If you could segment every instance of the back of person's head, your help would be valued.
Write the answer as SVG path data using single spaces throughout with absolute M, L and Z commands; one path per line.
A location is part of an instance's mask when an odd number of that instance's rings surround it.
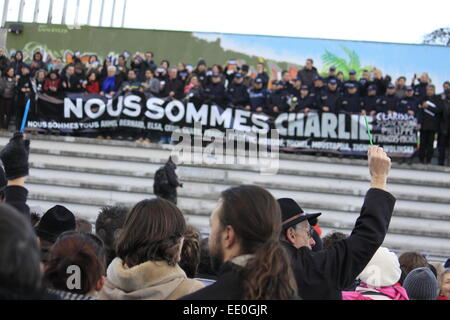
M 144 200 L 136 204 L 131 210 L 127 216 L 124 225 L 117 242 L 117 256 L 123 260 L 129 268 L 150 261 L 166 261 L 169 265 L 173 266 L 179 263 L 182 244 L 182 239 L 186 229 L 186 225 L 184 217 L 180 210 L 176 206 L 170 202 L 161 198 L 157 198 L 149 200 Z
M 445 270 L 445 268 L 443 264 L 438 262 L 433 262 L 429 264 L 435 269 L 436 273 L 436 274 L 437 280 Z
M 221 193 L 220 207 L 218 211 L 219 227 L 221 231 L 232 227 L 236 236 L 236 240 L 239 245 L 241 255 L 254 255 L 242 269 L 243 287 L 243 298 L 252 300 L 271 299 L 292 299 L 297 297 L 297 287 L 286 251 L 280 244 L 279 239 L 281 228 L 281 211 L 277 201 L 267 190 L 257 186 L 244 185 L 227 189 Z M 217 258 L 218 252 L 211 252 L 211 256 Z M 209 239 L 215 243 L 221 241 L 217 239 Z M 216 237 L 221 235 L 217 233 Z M 223 253 L 221 258 L 223 261 Z
M 380 247 L 376 252 L 372 258 L 358 277 L 360 281 L 372 287 L 385 287 L 394 286 L 400 279 L 401 275 L 401 271 L 399 261 L 396 255 L 388 249 L 384 247 Z
M 120 206 L 106 206 L 101 208 L 98 216 L 96 220 L 95 225 L 96 235 L 100 237 L 104 243 L 107 260 L 106 262 L 108 266 L 116 256 L 115 250 L 115 246 L 120 233 L 123 227 L 128 210 L 126 207 Z
M 322 239 L 323 245 L 323 249 L 325 250 L 334 247 L 337 242 L 346 239 L 348 236 L 346 234 L 339 232 L 335 231 L 328 234 L 324 237 Z
M 423 267 L 412 270 L 404 280 L 403 286 L 407 292 L 408 296 L 410 300 L 436 300 L 438 296 L 438 283 L 436 277 L 430 269 L 426 267 Z
M 0 297 L 7 299 L 20 299 L 21 295 L 26 294 L 39 288 L 41 283 L 40 254 L 37 238 L 31 226 L 30 220 L 10 206 L 6 204 L 0 204 Z
M 182 249 L 181 254 L 181 259 L 179 263 L 180 267 L 186 272 L 187 277 L 192 278 L 196 277 L 197 272 L 200 261 L 200 234 L 192 225 L 187 225 L 186 230 L 184 234 L 184 240 Z
M 106 269 L 105 264 L 105 256 L 100 240 L 96 240 L 93 235 L 82 233 L 75 231 L 68 231 L 59 236 L 50 251 L 44 274 L 44 284 L 54 289 L 85 295 L 94 291 L 99 291 L 103 284 Z M 72 281 L 71 276 L 79 271 L 80 275 L 78 286 L 76 279 Z
M 92 225 L 88 220 L 80 218 L 79 218 L 77 219 L 76 220 L 76 231 L 85 233 L 90 234 L 92 233 Z
M 421 254 L 417 252 L 406 252 L 402 254 L 401 254 L 399 258 L 400 266 L 406 277 L 412 270 L 423 267 L 427 267 L 428 266 L 428 262 L 426 258 Z

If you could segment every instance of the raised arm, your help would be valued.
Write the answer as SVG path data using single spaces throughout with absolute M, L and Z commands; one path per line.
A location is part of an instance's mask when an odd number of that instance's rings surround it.
M 319 252 L 313 257 L 315 268 L 324 274 L 332 275 L 331 281 L 330 285 L 334 286 L 337 290 L 343 290 L 350 285 L 363 270 L 377 250 L 382 244 L 386 236 L 394 208 L 395 199 L 391 194 L 387 192 L 387 180 L 391 165 L 391 161 L 381 147 L 369 147 L 368 156 L 369 168 L 371 176 L 371 187 L 366 194 L 364 203 L 362 207 L 360 215 L 357 220 L 350 236 L 346 239 L 337 243 L 333 248 Z

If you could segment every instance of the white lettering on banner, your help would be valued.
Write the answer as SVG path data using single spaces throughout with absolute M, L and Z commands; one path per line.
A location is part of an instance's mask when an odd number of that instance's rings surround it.
M 164 100 L 163 100 L 159 98 L 150 98 L 149 100 L 148 98 L 146 105 L 148 110 L 145 112 L 145 116 L 148 118 L 152 119 L 157 120 L 163 119 L 164 115 L 164 108 L 161 106 L 164 104 Z
M 123 113 L 128 116 L 131 117 L 138 117 L 141 113 L 141 104 L 140 106 L 141 99 L 139 96 L 133 95 L 129 95 L 125 97 L 124 102 L 124 108 Z
M 74 104 L 70 98 L 65 98 L 64 101 L 64 118 L 70 118 L 71 116 L 71 112 L 73 112 L 76 117 L 80 119 L 84 118 L 83 117 L 83 103 L 82 99 L 76 99 L 76 105 Z
M 87 116 L 92 119 L 96 119 L 101 116 L 105 111 L 105 107 L 106 109 L 105 103 L 100 99 L 89 99 L 85 104 L 84 109 Z M 97 110 L 95 111 L 93 110 L 93 106 L 98 106 Z
M 247 123 L 247 119 L 251 116 L 251 112 L 249 111 L 248 111 L 237 109 L 235 113 L 234 123 L 233 125 L 233 129 L 239 131 L 250 132 L 251 130 L 249 126 L 243 124 Z
M 175 100 L 170 102 L 169 102 L 165 109 L 166 113 L 166 117 L 172 122 L 176 122 L 180 121 L 184 118 L 185 114 L 185 109 L 184 105 L 181 101 Z M 178 109 L 178 113 L 176 116 L 173 112 L 175 108 Z
M 339 139 L 346 140 L 350 139 L 350 133 L 345 130 L 346 128 L 346 115 L 344 114 L 339 114 L 338 119 L 338 137 Z
M 358 140 L 358 124 L 360 116 L 358 114 L 356 114 L 351 115 L 351 139 L 354 140 Z
M 286 127 L 283 126 L 283 123 L 287 121 L 288 119 L 289 114 L 287 113 L 283 113 L 276 118 L 275 123 L 275 127 L 279 132 L 280 135 L 285 136 L 287 135 L 287 131 Z
M 112 117 L 118 117 L 122 113 L 123 107 L 123 96 L 119 96 L 117 105 L 115 110 L 114 111 L 113 100 L 111 99 L 109 99 L 107 103 L 107 113 Z
M 204 126 L 208 124 L 208 105 L 205 104 L 201 106 L 201 107 L 197 112 L 195 105 L 191 102 L 187 104 L 186 119 L 186 123 L 200 122 Z M 216 106 L 212 106 L 211 108 L 217 108 Z
M 289 113 L 288 126 L 288 135 L 291 136 L 301 137 L 304 136 L 304 119 L 305 115 L 304 113 L 300 113 L 296 114 L 295 113 L 291 113 L 290 115 Z
M 319 116 L 317 113 L 313 113 L 308 115 L 305 127 L 305 131 L 304 136 L 308 137 L 312 135 L 316 138 L 320 138 L 321 136 L 320 123 Z
M 335 114 L 329 113 L 323 113 L 322 116 L 322 137 L 325 138 L 331 138 L 336 139 L 337 135 L 336 131 L 338 123 L 338 120 Z
M 267 122 L 268 118 L 269 117 L 263 114 L 253 114 L 252 117 L 252 122 L 255 124 L 252 126 L 252 130 L 255 132 L 262 133 L 266 133 L 270 130 L 270 126 Z
M 223 127 L 228 129 L 231 128 L 232 114 L 233 109 L 229 108 L 225 109 L 221 114 L 219 109 L 218 108 L 218 107 L 213 105 L 210 109 L 210 114 L 211 112 L 210 119 L 210 123 L 213 127 L 218 125 L 222 125 Z

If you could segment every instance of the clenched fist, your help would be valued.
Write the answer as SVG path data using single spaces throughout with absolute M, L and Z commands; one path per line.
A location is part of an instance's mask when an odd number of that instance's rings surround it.
M 375 146 L 370 146 L 368 152 L 368 158 L 369 168 L 371 176 L 371 180 L 372 188 L 376 188 L 386 190 L 387 180 L 391 166 L 391 160 L 383 150 L 383 148 Z

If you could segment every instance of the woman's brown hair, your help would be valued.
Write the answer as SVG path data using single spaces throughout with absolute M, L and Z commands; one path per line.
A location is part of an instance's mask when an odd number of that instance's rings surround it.
M 94 235 L 82 233 L 74 231 L 67 231 L 60 235 L 50 250 L 49 257 L 45 270 L 43 280 L 44 284 L 58 290 L 68 291 L 79 294 L 86 294 L 92 291 L 101 277 L 105 275 L 105 264 L 106 260 L 101 240 Z M 81 271 L 81 287 L 72 289 L 67 287 L 67 281 L 71 274 L 67 272 L 68 268 L 75 265 L 79 267 Z
M 219 216 L 221 227 L 232 226 L 237 236 L 241 249 L 241 254 L 254 254 L 242 271 L 242 276 L 244 280 L 244 299 L 254 300 L 293 299 L 297 298 L 297 285 L 290 265 L 291 263 L 287 254 L 278 239 L 281 231 L 281 214 L 279 206 L 274 197 L 266 190 L 257 186 L 245 185 L 226 189 L 221 195 L 222 204 Z
M 123 260 L 129 268 L 150 261 L 164 261 L 173 266 L 177 264 L 179 260 L 180 246 L 180 241 L 185 232 L 186 226 L 185 220 L 181 212 L 175 205 L 168 201 L 161 198 L 156 198 L 149 200 L 144 200 L 136 204 L 128 214 L 119 238 L 117 242 L 117 256 Z

